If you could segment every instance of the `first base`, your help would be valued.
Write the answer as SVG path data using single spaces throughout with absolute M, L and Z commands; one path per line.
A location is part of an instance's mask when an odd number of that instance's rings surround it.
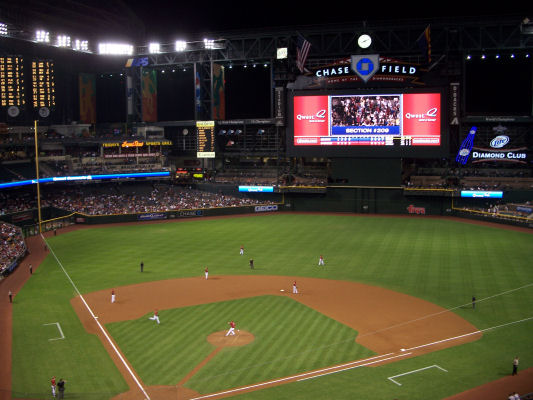
M 280 289 L 280 292 L 284 292 L 285 290 L 284 289 Z

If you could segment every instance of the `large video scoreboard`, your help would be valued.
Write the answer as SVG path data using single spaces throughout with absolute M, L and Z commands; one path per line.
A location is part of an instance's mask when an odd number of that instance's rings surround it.
M 447 136 L 444 129 L 445 111 L 443 91 L 439 90 L 395 90 L 378 91 L 308 92 L 296 92 L 289 101 L 289 127 L 288 148 L 290 153 L 294 155 L 353 156 L 357 155 L 375 157 L 434 156 L 444 154 L 447 149 Z

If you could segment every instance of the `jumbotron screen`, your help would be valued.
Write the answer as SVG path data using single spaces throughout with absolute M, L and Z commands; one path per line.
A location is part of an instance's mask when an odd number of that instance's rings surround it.
M 311 94 L 307 93 L 295 93 L 289 103 L 292 108 L 289 113 L 290 122 L 288 131 L 293 133 L 288 139 L 289 151 L 295 155 L 351 156 L 356 155 L 384 157 L 423 156 L 442 155 L 447 148 L 443 127 L 444 115 L 443 94 L 441 90 L 427 91 L 412 91 L 385 90 L 378 92 L 364 92 L 342 93 L 324 92 Z

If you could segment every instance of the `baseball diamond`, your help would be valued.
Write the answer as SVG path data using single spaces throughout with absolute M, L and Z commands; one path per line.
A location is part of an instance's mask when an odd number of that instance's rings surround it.
M 39 373 L 40 368 L 25 369 L 28 357 L 37 357 L 49 372 L 78 352 L 81 343 L 92 351 L 79 356 L 97 379 L 103 371 L 113 380 L 98 391 L 82 383 L 90 374 L 82 364 L 67 383 L 72 393 L 81 393 L 87 398 L 140 399 L 146 394 L 152 399 L 180 398 L 197 399 L 239 395 L 248 398 L 295 398 L 327 396 L 321 389 L 325 381 L 331 394 L 331 382 L 345 382 L 335 398 L 365 397 L 372 390 L 397 396 L 407 393 L 410 398 L 443 398 L 469 388 L 464 378 L 464 366 L 499 357 L 510 331 L 517 337 L 527 336 L 533 322 L 527 312 L 530 285 L 513 286 L 511 281 L 496 288 L 489 279 L 477 293 L 477 307 L 473 311 L 463 276 L 485 269 L 488 258 L 498 257 L 495 250 L 476 268 L 477 257 L 469 256 L 466 248 L 475 244 L 448 236 L 452 230 L 459 236 L 474 234 L 484 248 L 488 242 L 513 240 L 514 251 L 531 255 L 531 234 L 449 219 L 285 213 L 175 222 L 96 226 L 90 229 L 63 228 L 57 236 L 45 235 L 50 254 L 31 254 L 38 270 L 16 296 L 17 311 L 13 317 L 13 392 L 39 399 L 38 384 L 33 390 L 25 378 Z M 26 331 L 29 319 L 50 321 L 56 313 L 66 339 L 42 346 L 49 338 L 36 331 Z M 434 374 L 426 365 L 438 365 L 450 372 L 432 378 L 432 396 L 418 394 L 427 374 Z M 458 266 L 445 275 L 436 242 L 458 251 L 444 261 Z M 258 262 L 254 271 L 247 267 L 248 262 L 235 252 L 232 242 L 243 243 Z M 138 246 L 130 245 L 139 234 L 145 238 L 142 251 L 147 268 L 142 274 L 138 268 Z M 409 375 L 401 385 L 384 385 L 388 377 L 420 369 L 421 373 Z M 327 227 L 330 232 L 344 232 L 337 240 L 324 244 L 321 233 L 315 226 Z M 38 304 L 43 288 L 56 299 L 45 308 Z M 178 253 L 164 250 L 167 245 L 161 238 L 182 244 Z M 317 247 L 328 261 L 325 268 L 316 268 Z M 230 319 L 236 322 L 236 336 L 224 337 Z M 449 386 L 461 370 L 463 389 Z M 146 321 L 158 308 L 161 325 Z M 120 294 L 117 303 L 109 303 L 110 287 Z M 514 344 L 515 353 L 527 354 L 528 349 L 520 348 L 521 339 Z M 300 240 L 295 241 L 289 227 L 298 226 Z M 209 265 L 211 274 L 206 281 L 202 265 Z M 296 279 L 300 293 L 293 295 L 291 287 Z M 42 248 L 37 237 L 31 243 L 32 249 Z M 494 260 L 491 271 L 502 281 Z M 507 304 L 520 304 L 510 314 Z M 413 243 L 426 253 L 412 252 Z M 390 258 L 378 250 L 387 247 Z M 519 260 L 516 272 L 524 274 Z M 476 383 L 476 373 L 468 379 Z M 346 379 L 360 382 L 353 386 Z M 195 245 L 201 236 L 201 247 Z

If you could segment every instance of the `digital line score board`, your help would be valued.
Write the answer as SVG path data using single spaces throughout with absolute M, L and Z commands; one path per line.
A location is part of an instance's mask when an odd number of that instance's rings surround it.
M 196 121 L 197 135 L 197 158 L 215 158 L 215 136 L 214 132 L 215 126 L 215 121 Z
M 361 155 L 390 156 L 441 155 L 447 147 L 446 135 L 443 126 L 445 115 L 444 96 L 441 90 L 422 91 L 386 90 L 367 92 L 354 90 L 347 92 L 295 93 L 289 101 L 289 130 L 292 136 L 288 137 L 289 150 L 296 155 Z

